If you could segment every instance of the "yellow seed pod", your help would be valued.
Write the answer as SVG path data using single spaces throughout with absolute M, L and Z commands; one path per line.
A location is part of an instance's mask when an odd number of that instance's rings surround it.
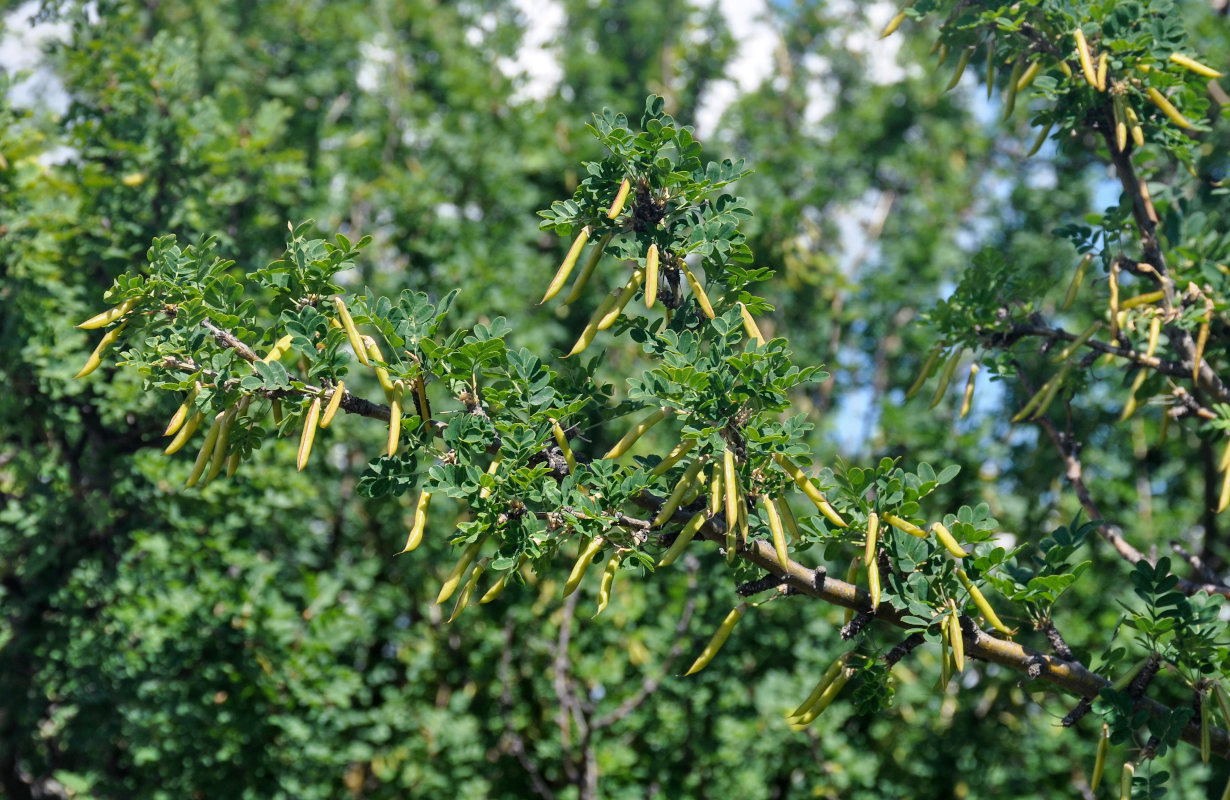
M 385 367 L 379 365 L 386 361 L 374 337 L 363 335 L 362 340 L 379 382 L 386 395 L 386 399 L 391 401 L 394 388 L 393 381 Z
M 558 447 L 559 447 L 565 459 L 569 473 L 575 471 L 576 467 L 576 463 L 575 456 L 569 444 L 566 434 L 556 419 L 551 418 L 552 431 Z
M 784 567 L 788 564 L 789 560 L 786 537 L 782 521 L 775 502 L 772 498 L 765 497 L 763 501 L 776 555 L 780 564 Z
M 970 367 L 966 385 L 960 410 L 960 418 L 966 417 L 971 409 L 976 379 L 976 376 L 980 368 L 977 363 L 973 363 Z
M 818 700 L 812 704 L 806 712 L 790 721 L 791 729 L 800 730 L 811 724 L 833 701 L 840 693 L 855 671 L 851 669 L 842 669 L 829 685 L 825 689 Z
M 959 545 L 949 530 L 942 523 L 938 521 L 932 524 L 932 532 L 935 533 L 937 539 L 949 553 L 958 558 L 965 558 L 970 554 Z
M 660 476 L 666 473 L 686 455 L 696 444 L 697 439 L 685 439 L 675 446 L 669 454 L 655 467 L 650 471 L 650 475 L 655 476 Z
M 715 462 L 711 475 L 710 486 L 710 503 L 708 509 L 708 514 L 712 516 L 716 515 L 722 507 L 724 493 L 722 477 L 723 465 Z
M 100 366 L 102 356 L 119 337 L 128 323 L 124 322 L 118 326 L 107 331 L 102 338 L 78 373 L 74 376 L 74 380 L 88 376 Z
M 611 459 L 618 458 L 625 454 L 648 430 L 671 414 L 674 410 L 667 407 L 661 407 L 650 414 L 634 426 L 604 455 L 602 459 Z
M 984 617 L 993 628 L 1011 637 L 1012 632 L 1000 619 L 981 590 L 970 581 L 966 572 L 959 567 L 956 571 L 957 576 Z
M 1152 102 L 1173 122 L 1181 128 L 1190 129 L 1196 127 L 1181 114 L 1178 110 L 1162 93 L 1155 88 L 1149 86 L 1145 92 Z
M 227 412 L 223 411 L 216 415 L 212 424 L 201 447 L 193 467 L 185 484 L 185 488 L 190 488 L 196 484 L 204 473 L 205 469 L 214 453 L 214 447 L 221 429 L 223 419 Z
M 1104 51 L 1099 56 L 1097 63 L 1096 78 L 1097 89 L 1102 92 L 1106 91 L 1106 83 L 1108 71 L 1108 53 Z
M 1224 77 L 1224 73 L 1218 71 L 1208 66 L 1185 55 L 1174 53 L 1169 56 L 1170 61 L 1195 73 L 1207 77 L 1216 79 Z
M 333 302 L 350 344 L 359 362 L 366 366 L 371 366 L 364 338 L 360 336 L 356 325 L 342 297 L 334 295 Z
M 880 34 L 879 38 L 883 39 L 889 36 L 897 30 L 907 16 L 907 11 L 913 4 L 914 0 L 908 0 L 894 16 L 889 22 Z
M 292 335 L 286 334 L 276 341 L 264 358 L 259 359 L 263 363 L 272 363 L 278 361 L 290 350 L 293 339 Z
M 1015 62 L 1011 73 L 1007 83 L 1003 105 L 1004 109 L 1002 117 L 1002 121 L 1010 118 L 1015 108 L 1016 97 L 1018 92 L 1018 85 L 1023 75 L 1024 63 L 1022 59 L 1018 58 Z
M 480 559 L 471 572 L 462 589 L 454 608 L 447 621 L 450 625 L 468 606 L 475 587 L 480 577 L 484 571 L 486 563 L 489 559 Z
M 1126 150 L 1128 133 L 1127 128 L 1127 120 L 1125 110 L 1125 100 L 1123 95 L 1117 92 L 1112 95 L 1112 111 L 1115 130 L 1116 147 L 1118 151 L 1122 152 Z
M 1101 734 L 1096 752 L 1095 763 L 1090 782 L 1090 791 L 1095 793 L 1100 785 L 1103 775 L 1107 756 L 1109 749 L 1109 726 L 1103 722 Z
M 687 280 L 695 298 L 700 306 L 702 310 L 709 319 L 714 319 L 716 315 L 712 305 L 703 287 L 695 276 L 685 264 L 683 268 Z
M 920 538 L 926 538 L 926 532 L 921 528 L 895 515 L 885 513 L 882 516 L 883 521 L 896 528 L 910 535 Z
M 1052 363 L 1060 363 L 1066 361 L 1074 355 L 1100 328 L 1102 323 L 1098 320 L 1089 325 L 1085 330 L 1059 352 L 1056 356 L 1052 358 Z
M 136 305 L 138 298 L 128 298 L 116 306 L 92 317 L 77 325 L 78 329 L 90 330 L 104 327 L 125 315 Z
M 1121 775 L 1120 790 L 1120 800 L 1131 800 L 1132 793 L 1131 788 L 1135 769 L 1135 765 L 1129 761 L 1124 763 Z
M 402 418 L 405 386 L 403 381 L 399 380 L 394 383 L 393 395 L 390 406 L 390 414 L 386 454 L 391 458 L 396 454 L 399 442 Z
M 846 664 L 848 654 L 843 654 L 830 665 L 822 675 L 810 694 L 805 699 L 794 711 L 787 715 L 788 720 L 804 716 L 820 699 L 824 693 L 842 671 Z
M 631 184 L 629 178 L 624 178 L 621 182 L 617 194 L 608 210 L 607 215 L 608 220 L 617 218 L 622 211 L 629 193 Z
M 1119 421 L 1125 421 L 1131 417 L 1137 407 L 1137 403 L 1135 395 L 1145 380 L 1148 374 L 1144 369 L 1137 372 L 1129 391 L 1129 398 L 1120 416 Z
M 238 404 L 224 413 L 219 431 L 211 458 L 210 467 L 203 482 L 208 483 L 218 476 L 227 462 L 227 450 L 232 429 L 239 412 Z
M 637 267 L 615 298 L 613 303 L 607 311 L 598 321 L 596 330 L 605 330 L 613 325 L 644 280 L 645 269 Z
M 190 417 L 187 422 L 178 432 L 164 451 L 165 456 L 173 454 L 183 447 L 191 437 L 204 419 L 204 412 L 198 411 Z
M 765 340 L 755 321 L 747 307 L 741 301 L 738 304 L 743 325 L 748 336 L 755 341 L 758 345 L 763 347 L 765 344 Z
M 1054 124 L 1053 122 L 1048 122 L 1040 131 L 1031 147 L 1025 154 L 1025 158 L 1033 157 L 1041 148 L 1050 135 Z
M 645 304 L 647 309 L 652 309 L 656 300 L 658 285 L 659 261 L 660 257 L 657 243 L 650 245 L 646 256 L 645 279 Z
M 311 401 L 306 415 L 297 457 L 297 470 L 301 471 L 307 463 L 309 458 L 317 428 L 321 407 L 320 397 L 316 397 Z
M 914 382 L 906 392 L 906 400 L 910 399 L 919 391 L 931 374 L 938 360 L 944 349 L 944 344 L 940 343 L 935 346 L 928 356 Z
M 543 297 L 539 302 L 540 305 L 552 299 L 563 287 L 576 264 L 582 251 L 587 243 L 592 230 L 590 226 L 585 226 L 576 237 L 559 269 L 550 283 Z
M 526 555 L 521 555 L 517 560 L 512 569 L 502 572 L 500 577 L 484 594 L 479 601 L 480 604 L 486 604 L 491 602 L 501 595 L 506 585 L 508 577 L 513 573 L 520 569 L 527 559 Z
M 723 453 L 723 480 L 725 495 L 725 515 L 727 562 L 733 562 L 736 548 L 735 532 L 738 522 L 738 510 L 739 496 L 734 454 L 727 446 Z
M 1086 39 L 1082 30 L 1078 27 L 1073 34 L 1076 43 L 1077 55 L 1085 78 L 1089 85 L 1096 88 L 1098 84 L 1095 68 L 1088 47 Z
M 1193 381 L 1198 383 L 1200 376 L 1200 367 L 1203 362 L 1203 358 L 1209 335 L 1211 316 L 1211 309 L 1206 311 L 1198 328 L 1195 352 L 1193 362 Z
M 595 555 L 601 550 L 605 542 L 603 537 L 597 536 L 582 550 L 570 573 L 564 585 L 563 597 L 566 598 L 578 588 Z
M 486 538 L 487 534 L 482 534 L 473 542 L 466 547 L 459 559 L 445 580 L 434 604 L 439 605 L 449 599 L 459 586 L 462 578 L 466 573 L 470 565 L 474 560 Z
M 775 499 L 786 530 L 792 540 L 796 542 L 801 542 L 803 538 L 796 519 L 788 501 L 785 497 L 780 497 Z
M 960 625 L 959 612 L 954 602 L 951 598 L 948 602 L 950 609 L 950 613 L 948 617 L 949 631 L 949 637 L 952 644 L 954 666 L 958 673 L 963 672 L 964 664 L 964 648 L 963 633 Z
M 597 308 L 575 344 L 566 357 L 570 357 L 584 351 L 592 342 L 599 330 L 599 322 L 606 316 L 616 303 L 616 295 L 607 294 Z
M 1022 91 L 1029 87 L 1040 72 L 1042 64 L 1040 59 L 1032 62 L 1025 69 L 1018 79 L 1016 86 L 1017 92 Z
M 685 676 L 693 674 L 699 671 L 709 664 L 721 648 L 748 607 L 747 603 L 743 602 L 728 614 L 710 641 L 685 674 Z
M 345 386 L 344 381 L 338 381 L 334 387 L 329 402 L 325 408 L 320 421 L 319 427 L 323 429 L 328 427 L 331 423 L 336 413 L 340 407 L 341 402 L 345 394 Z
M 623 556 L 623 551 L 616 551 L 608 560 L 604 569 L 599 588 L 597 609 L 593 617 L 596 617 L 606 609 L 609 603 L 614 579 Z
M 872 560 L 867 563 L 868 577 L 868 588 L 871 599 L 871 608 L 873 615 L 877 611 L 882 591 L 878 561 Z
M 1136 147 L 1143 147 L 1145 143 L 1143 132 L 1138 116 L 1132 107 L 1126 105 L 1125 111 L 1129 124 L 1129 129 Z
M 283 419 L 283 412 L 280 398 L 274 396 L 271 400 L 271 410 L 274 426 L 280 426 Z
M 864 551 L 864 559 L 869 565 L 876 561 L 876 556 L 878 541 L 880 519 L 878 514 L 873 511 L 868 514 L 866 541 Z
M 852 586 L 856 583 L 862 560 L 862 556 L 855 556 L 851 561 L 846 574 L 846 582 Z M 846 607 L 844 611 L 844 621 L 846 624 L 850 623 L 854 615 L 854 608 L 850 607 Z
M 811 480 L 801 469 L 782 454 L 778 453 L 773 456 L 777 462 L 816 507 L 831 523 L 840 528 L 848 527 L 848 525 L 828 502 L 821 491 L 813 484 Z
M 673 563 L 684 550 L 704 523 L 706 519 L 706 514 L 702 511 L 696 513 L 683 528 L 677 536 L 675 540 L 657 564 L 658 568 L 666 567 Z
M 1153 358 L 1156 349 L 1161 330 L 1162 321 L 1160 315 L 1154 315 L 1151 319 L 1145 355 L 1146 358 Z
M 422 490 L 416 504 L 412 526 L 405 545 L 398 555 L 414 550 L 421 543 L 427 521 L 428 510 L 432 495 L 430 491 Z
M 1220 493 L 1216 513 L 1220 513 L 1226 510 L 1227 507 L 1230 507 L 1230 469 L 1223 470 L 1223 482 Z
M 652 523 L 651 527 L 660 527 L 668 522 L 680 506 L 689 489 L 693 486 L 704 464 L 703 460 L 697 460 L 690 465 L 676 484 L 672 492 L 662 506 Z
M 201 389 L 201 383 L 197 381 L 189 392 L 184 401 L 179 407 L 169 422 L 164 432 L 163 436 L 171 436 L 181 429 L 184 424 L 189 418 L 192 406 Z
M 601 259 L 608 244 L 614 236 L 614 231 L 605 235 L 592 252 L 582 270 L 574 281 L 569 293 L 564 302 L 565 306 L 579 299 Z
M 1082 259 L 1069 285 L 1062 303 L 1060 309 L 1066 311 L 1073 303 L 1082 284 L 1087 269 L 1094 257 L 1092 253 L 1087 253 Z

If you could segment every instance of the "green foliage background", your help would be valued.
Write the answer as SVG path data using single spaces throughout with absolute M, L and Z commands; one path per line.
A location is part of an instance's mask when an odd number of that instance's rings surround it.
M 216 234 L 220 252 L 250 271 L 281 254 L 287 220 L 315 219 L 321 232 L 373 237 L 352 280 L 378 293 L 459 291 L 449 323 L 463 326 L 505 315 L 512 342 L 543 354 L 571 346 L 598 296 L 565 310 L 533 305 L 568 244 L 538 230 L 535 213 L 574 189 L 577 163 L 602 155 L 583 126 L 604 105 L 633 116 L 652 90 L 687 124 L 736 51 L 721 14 L 684 4 L 567 2 L 556 47 L 563 83 L 543 101 L 523 96 L 499 66 L 516 52 L 526 20 L 507 2 L 43 2 L 39 17 L 67 24 L 67 37 L 46 54 L 72 99 L 64 113 L 13 107 L 10 76 L 0 76 L 0 525 L 0 795 L 7 797 L 596 797 L 1055 797 L 1086 781 L 1098 729 L 1092 717 L 1071 731 L 1057 725 L 1074 701 L 985 665 L 938 694 L 936 652 L 922 648 L 896 667 L 894 707 L 867 716 L 840 702 L 806 732 L 791 732 L 783 718 L 846 645 L 837 636 L 843 613 L 815 603 L 771 603 L 737 629 L 716 663 L 689 679 L 677 677 L 736 600 L 733 586 L 706 579 L 710 556 L 689 560 L 679 574 L 619 582 L 605 617 L 590 622 L 594 586 L 561 604 L 559 575 L 516 586 L 450 625 L 431 599 L 455 558 L 446 536 L 460 508 L 439 502 L 425 546 L 398 559 L 412 498 L 360 499 L 356 478 L 383 441 L 381 426 L 339 419 L 304 472 L 293 472 L 294 441 L 263 447 L 233 480 L 183 492 L 190 459 L 161 456 L 161 430 L 176 404 L 109 365 L 85 383 L 70 380 L 96 341 L 71 325 L 95 313 L 114 277 L 141 264 L 152 238 L 174 232 L 185 243 Z M 1034 133 L 1022 111 L 1005 123 L 972 78 L 946 94 L 951 67 L 927 55 L 935 33 L 907 21 L 903 37 L 859 45 L 875 26 L 853 4 L 773 3 L 768 18 L 779 34 L 772 77 L 732 105 L 706 143 L 710 156 L 744 157 L 754 172 L 738 189 L 756 214 L 746 231 L 758 264 L 778 272 L 763 290 L 777 308 L 762 325 L 789 338 L 799 363 L 826 366 L 833 378 L 794 400 L 816 425 L 816 458 L 874 464 L 883 456 L 963 467 L 939 493 L 952 506 L 982 502 L 1017 540 L 1038 540 L 1077 513 L 1060 460 L 1036 430 L 1007 422 L 1024 399 L 1016 383 L 979 381 L 973 414 L 957 420 L 958 391 L 932 411 L 903 397 L 937 335 L 919 319 L 951 291 L 984 246 L 1013 266 L 1023 294 L 1053 307 L 1078 258 L 1070 242 L 1051 233 L 1107 203 L 1104 174 L 1088 148 L 1064 142 L 1024 161 Z M 1202 514 L 1219 449 L 1186 425 L 1159 446 L 1157 414 L 1134 417 L 1130 436 L 1106 434 L 1123 398 L 1085 396 L 1075 432 L 1105 512 L 1142 549 L 1180 539 L 1219 571 L 1230 557 L 1216 516 Z M 1055 615 L 1073 647 L 1101 652 L 1120 612 L 1103 595 L 1131 569 L 1106 547 L 1092 547 L 1093 575 L 1067 592 Z M 1177 797 L 1218 796 L 1228 767 L 1178 747 L 1162 758 Z M 1230 27 L 1203 2 L 1177 4 L 1193 53 L 1230 54 Z M 1227 137 L 1223 115 L 1200 164 L 1225 174 Z M 626 375 L 636 350 L 628 343 L 608 355 L 609 375 Z M 1024 618 L 1021 640 L 1046 649 Z M 883 81 L 885 61 L 901 64 L 900 78 Z

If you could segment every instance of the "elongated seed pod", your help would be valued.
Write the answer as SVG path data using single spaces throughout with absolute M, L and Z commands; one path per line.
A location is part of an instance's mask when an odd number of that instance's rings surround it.
M 741 301 L 738 304 L 743 325 L 748 336 L 755 341 L 758 345 L 763 347 L 765 344 L 765 340 L 755 321 L 747 307 Z
M 738 490 L 738 502 L 736 518 L 737 520 L 738 542 L 740 548 L 745 547 L 749 532 L 748 509 L 748 502 L 745 489 L 742 485 L 741 480 L 736 475 L 736 483 Z
M 674 410 L 667 407 L 660 407 L 631 428 L 603 457 L 603 459 L 611 459 L 618 458 L 625 454 L 648 430 L 668 416 Z
M 1145 356 L 1147 358 L 1152 358 L 1156 350 L 1161 329 L 1162 321 L 1160 315 L 1155 315 L 1151 318 Z
M 951 631 L 946 619 L 941 619 L 939 623 L 941 642 L 941 677 L 936 687 L 936 691 L 944 691 L 951 679 L 953 666 L 952 652 Z
M 222 420 L 211 458 L 210 467 L 203 481 L 207 484 L 219 475 L 226 464 L 229 441 L 234 422 L 239 414 L 239 404 L 226 411 Z
M 126 321 L 107 331 L 97 345 L 79 372 L 74 376 L 74 380 L 80 379 L 89 375 L 99 367 L 103 355 L 120 336 L 127 325 Z
M 543 304 L 556 296 L 563 287 L 576 264 L 582 251 L 587 243 L 592 230 L 590 226 L 584 226 L 576 237 L 559 269 L 550 283 L 539 305 Z
M 1112 95 L 1112 113 L 1115 130 L 1116 149 L 1121 152 L 1126 150 L 1128 133 L 1127 128 L 1127 120 L 1124 108 L 1125 104 L 1124 96 L 1117 92 Z
M 1105 767 L 1106 759 L 1109 749 L 1109 726 L 1105 723 L 1103 723 L 1100 737 L 1096 753 L 1095 763 L 1089 785 L 1091 792 L 1096 792 L 1101 782 Z
M 802 541 L 803 538 L 796 519 L 788 501 L 785 497 L 775 498 L 786 530 L 792 540 L 797 543 Z
M 566 434 L 555 418 L 551 418 L 552 432 L 558 446 L 565 459 L 569 473 L 575 471 L 576 467 L 576 463 L 575 456 L 568 442 Z
M 429 427 L 431 420 L 431 413 L 430 404 L 426 394 L 424 374 L 420 369 L 420 373 L 413 379 L 411 384 L 414 392 L 414 399 L 420 418 L 420 427 Z
M 710 503 L 708 509 L 708 514 L 712 516 L 716 515 L 722 507 L 722 503 L 724 496 L 724 490 L 722 484 L 723 463 L 715 463 L 711 474 L 710 487 Z
M 459 586 L 462 578 L 466 573 L 470 565 L 474 560 L 486 538 L 487 534 L 483 534 L 464 549 L 458 561 L 445 579 L 437 598 L 434 604 L 439 605 L 448 600 Z
M 1025 158 L 1031 157 L 1037 153 L 1045 142 L 1049 137 L 1054 124 L 1053 122 L 1049 122 L 1043 126 L 1029 150 L 1025 153 Z
M 650 245 L 646 256 L 645 291 L 645 304 L 647 309 L 652 309 L 656 299 L 658 287 L 659 257 L 659 251 L 656 243 Z
M 908 0 L 900 9 L 889 22 L 880 34 L 879 38 L 883 39 L 889 36 L 897 30 L 907 16 L 907 11 L 913 4 L 914 0 Z
M 491 602 L 500 596 L 506 586 L 507 580 L 509 576 L 521 568 L 527 559 L 525 555 L 519 556 L 515 564 L 512 568 L 501 573 L 500 577 L 484 594 L 479 601 L 480 604 L 486 604 Z
M 588 258 L 586 263 L 582 270 L 574 280 L 568 296 L 564 300 L 565 305 L 571 304 L 580 298 L 598 264 L 601 259 L 608 244 L 614 236 L 614 231 L 605 235 L 599 242 Z
M 1224 73 L 1220 72 L 1213 68 L 1182 54 L 1172 53 L 1169 57 L 1170 61 L 1195 73 L 1207 77 L 1215 79 L 1225 77 Z
M 1015 62 L 1005 90 L 1004 107 L 1002 120 L 1006 120 L 1010 118 L 1015 108 L 1015 104 L 1018 91 L 1018 85 L 1023 74 L 1024 66 L 1024 61 L 1019 57 Z
M 164 451 L 165 456 L 173 454 L 183 447 L 191 437 L 205 417 L 204 412 L 198 411 L 190 417 L 187 422 L 178 432 Z
M 918 526 L 902 518 L 892 514 L 882 514 L 883 521 L 903 532 L 918 538 L 926 538 L 926 532 Z
M 1062 303 L 1060 309 L 1066 311 L 1072 305 L 1083 282 L 1084 276 L 1089 265 L 1092 261 L 1094 257 L 1092 253 L 1087 253 L 1082 259 L 1069 285 Z
M 1125 311 L 1140 306 L 1154 303 L 1160 300 L 1164 297 L 1164 290 L 1155 290 L 1157 291 L 1137 295 L 1122 301 L 1119 304 L 1120 311 Z
M 934 347 L 923 364 L 917 377 L 906 393 L 906 400 L 911 399 L 921 388 L 934 370 L 940 356 L 946 347 L 941 343 Z
M 485 565 L 488 559 L 480 559 L 474 567 L 464 585 L 452 612 L 446 623 L 450 624 L 467 608 L 478 580 L 485 570 Z
M 1016 84 L 1016 89 L 1019 93 L 1029 87 L 1040 72 L 1042 64 L 1041 59 L 1039 59 L 1029 63 L 1020 76 Z
M 591 618 L 596 617 L 604 611 L 609 603 L 614 579 L 623 556 L 622 551 L 617 551 L 608 559 L 602 575 L 599 588 L 597 609 Z
M 1008 635 L 1012 634 L 1011 630 L 1002 622 L 985 596 L 977 586 L 972 583 L 963 569 L 958 568 L 955 573 L 988 623 L 995 629 Z
M 390 405 L 390 414 L 386 453 L 391 458 L 396 454 L 399 443 L 403 409 L 405 385 L 403 381 L 399 380 L 394 383 L 393 395 Z
M 1138 116 L 1131 106 L 1125 106 L 1125 111 L 1129 125 L 1129 129 L 1136 147 L 1143 147 L 1145 142 L 1142 128 L 1139 122 Z
M 862 561 L 862 556 L 855 556 L 851 561 L 846 574 L 846 582 L 852 586 L 856 584 Z M 846 607 L 844 611 L 844 623 L 849 624 L 853 618 L 855 610 L 851 607 Z
M 716 315 L 712 305 L 703 287 L 696 277 L 685 264 L 683 267 L 684 273 L 695 298 L 700 306 L 702 310 L 709 319 L 714 319 Z
M 323 429 L 328 427 L 331 423 L 336 413 L 340 407 L 341 402 L 345 394 L 345 386 L 344 381 L 338 381 L 334 387 L 329 401 L 322 414 L 319 427 Z
M 702 511 L 695 513 L 679 533 L 674 541 L 658 562 L 657 567 L 661 568 L 671 565 L 682 553 L 706 520 L 706 514 Z
M 1228 439 L 1225 449 L 1224 449 L 1217 468 L 1220 471 L 1230 468 L 1230 439 Z
M 995 81 L 995 55 L 994 38 L 993 36 L 987 41 L 985 67 L 986 98 L 989 102 L 993 96 Z
M 1057 354 L 1052 360 L 1053 363 L 1060 363 L 1066 361 L 1074 355 L 1100 328 L 1102 324 L 1099 319 L 1091 324 Z
M 748 603 L 744 602 L 737 606 L 728 614 L 715 633 L 710 641 L 685 674 L 685 676 L 693 674 L 701 670 L 711 662 L 721 648 L 748 607 Z
M 818 702 L 826 690 L 839 675 L 846 665 L 848 654 L 843 654 L 834 661 L 825 671 L 811 692 L 795 710 L 787 715 L 787 719 L 802 717 Z
M 163 436 L 171 436 L 181 429 L 184 424 L 189 418 L 193 403 L 201 390 L 201 384 L 198 380 L 189 391 L 184 401 L 179 407 L 169 422 L 164 432 Z
M 680 506 L 688 490 L 692 488 L 700 471 L 704 465 L 704 461 L 698 460 L 690 465 L 676 484 L 673 490 L 652 522 L 651 527 L 660 527 L 668 522 Z
M 592 342 L 599 330 L 599 323 L 616 304 L 616 295 L 608 294 L 603 299 L 588 322 L 574 346 L 565 357 L 570 357 L 584 351 Z
M 1142 369 L 1137 372 L 1129 391 L 1129 398 L 1123 410 L 1119 419 L 1120 422 L 1125 421 L 1131 417 L 1137 407 L 1137 403 L 1135 395 L 1148 375 L 1147 371 Z
M 1187 118 L 1183 116 L 1175 106 L 1158 90 L 1152 87 L 1148 87 L 1145 92 L 1150 99 L 1172 122 L 1181 127 L 1187 129 L 1191 129 L 1195 127 Z
M 1217 701 L 1223 720 L 1226 724 L 1230 725 L 1230 696 L 1219 682 L 1215 682 L 1212 688 L 1213 694 Z
M 363 335 L 362 340 L 379 382 L 386 395 L 386 399 L 391 401 L 394 388 L 393 381 L 386 368 L 379 364 L 386 361 L 374 337 Z
M 958 673 L 963 672 L 965 659 L 963 633 L 960 623 L 959 612 L 954 601 L 950 598 L 948 602 L 951 612 L 948 617 L 950 641 L 952 645 L 954 665 Z
M 772 498 L 764 497 L 763 501 L 771 534 L 776 556 L 783 567 L 789 563 L 786 535 L 782 521 L 775 502 Z
M 1202 763 L 1208 764 L 1211 753 L 1211 742 L 1210 729 L 1213 725 L 1211 699 L 1208 692 L 1199 692 L 1201 727 L 1201 740 L 1200 744 Z
M 1066 61 L 1061 59 L 1058 63 L 1059 68 L 1064 74 L 1066 78 L 1072 78 L 1073 74 L 1072 70 L 1070 66 Z
M 848 525 L 828 502 L 821 491 L 814 485 L 809 477 L 796 465 L 783 455 L 775 452 L 774 458 L 777 462 L 816 507 L 831 523 L 840 528 L 848 527 Z
M 664 474 L 668 471 L 684 457 L 695 445 L 697 441 L 696 439 L 686 439 L 679 442 L 666 457 L 655 467 L 650 471 L 650 475 L 655 476 L 660 476 Z
M 433 494 L 426 490 L 422 490 L 416 503 L 412 526 L 405 545 L 398 555 L 414 550 L 421 543 L 427 522 L 429 505 Z
M 221 429 L 222 420 L 227 412 L 223 411 L 217 414 L 207 433 L 192 469 L 185 484 L 185 488 L 190 488 L 196 484 L 204 473 L 205 469 L 214 453 L 214 447 Z
M 937 539 L 949 553 L 958 558 L 965 558 L 970 554 L 960 546 L 947 527 L 938 521 L 932 524 L 932 531 L 936 536 Z
M 1131 800 L 1132 793 L 1131 789 L 1135 770 L 1135 765 L 1130 761 L 1126 761 L 1123 766 L 1120 783 L 1120 800 Z
M 1119 268 L 1117 263 L 1112 263 L 1108 278 L 1108 290 L 1109 294 L 1108 307 L 1110 322 L 1109 338 L 1112 345 L 1117 344 L 1119 329 L 1119 282 L 1118 278 Z
M 864 560 L 869 565 L 876 561 L 876 557 L 880 523 L 879 515 L 873 511 L 868 514 L 866 539 L 864 551 Z
M 1216 513 L 1221 513 L 1230 507 L 1230 468 L 1223 470 L 1223 482 L 1220 493 Z
M 874 559 L 867 562 L 868 580 L 868 590 L 871 597 L 871 608 L 873 615 L 877 611 L 880 599 L 882 589 L 878 562 Z
M 77 328 L 85 330 L 99 329 L 106 326 L 128 313 L 138 303 L 138 298 L 128 298 L 119 304 L 78 324 Z
M 725 496 L 726 554 L 728 563 L 734 562 L 736 547 L 736 530 L 738 522 L 738 487 L 735 469 L 735 459 L 734 454 L 727 446 L 723 453 L 723 480 Z
M 827 709 L 840 693 L 855 671 L 851 669 L 842 669 L 824 691 L 819 699 L 802 715 L 793 719 L 791 723 L 792 728 L 799 730 L 811 724 L 823 711 Z
M 1203 360 L 1204 351 L 1208 341 L 1211 317 L 1211 310 L 1206 311 L 1198 328 L 1194 358 L 1193 359 L 1193 381 L 1199 383 L 1200 369 Z
M 1034 414 L 1035 418 L 1045 416 L 1054 399 L 1058 394 L 1058 390 L 1063 384 L 1069 371 L 1071 364 L 1070 362 L 1065 362 L 1056 376 L 1049 382 L 1045 392 L 1040 399 Z
M 614 299 L 613 303 L 603 316 L 597 321 L 597 330 L 605 330 L 613 325 L 644 280 L 645 269 L 637 267 L 631 276 Z
M 963 353 L 963 349 L 958 347 L 954 349 L 951 355 L 940 372 L 938 383 L 930 404 L 931 409 L 936 407 L 944 397 L 953 375 Z
M 307 463 L 309 458 L 318 425 L 319 416 L 321 409 L 320 397 L 316 397 L 311 402 L 306 415 L 297 458 L 297 470 L 301 471 Z
M 352 349 L 360 363 L 366 366 L 371 366 L 364 338 L 360 336 L 359 332 L 345 302 L 341 296 L 334 296 L 333 302 Z
M 283 412 L 280 398 L 274 396 L 271 400 L 271 410 L 274 426 L 280 426 L 283 419 Z
M 563 595 L 565 599 L 576 590 L 588 569 L 593 558 L 601 549 L 605 542 L 603 537 L 597 536 L 582 550 L 570 573 L 564 585 Z
M 977 373 L 980 369 L 978 363 L 973 363 L 970 367 L 969 372 L 960 410 L 960 418 L 967 416 L 971 408 Z
M 291 348 L 293 338 L 290 334 L 286 334 L 276 341 L 264 358 L 259 359 L 263 363 L 272 363 L 280 360 Z
M 1100 54 L 1097 62 L 1096 77 L 1097 87 L 1100 92 L 1105 92 L 1107 84 L 1108 62 L 1109 54 L 1105 51 Z
M 621 182 L 617 194 L 608 210 L 607 215 L 608 220 L 617 218 L 623 209 L 630 190 L 630 179 L 624 178 Z
M 1077 55 L 1085 78 L 1089 85 L 1096 88 L 1097 86 L 1097 78 L 1094 66 L 1083 31 L 1078 27 L 1073 34 L 1076 43 Z
M 953 75 L 950 81 L 946 86 L 944 90 L 946 92 L 951 90 L 957 86 L 963 74 L 974 51 L 973 48 L 965 48 L 960 55 Z

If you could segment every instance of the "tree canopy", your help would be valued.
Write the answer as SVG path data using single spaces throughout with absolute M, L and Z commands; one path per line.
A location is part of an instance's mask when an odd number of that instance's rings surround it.
M 764 6 L 765 74 L 718 107 L 753 53 L 716 5 L 384 2 L 285 4 L 47 0 L 4 21 L 56 30 L 43 59 L 66 95 L 62 105 L 23 101 L 23 75 L 0 74 L 0 407 L 0 793 L 7 797 L 630 797 L 1113 796 L 1221 796 L 1230 772 L 1227 545 L 1220 520 L 1230 501 L 1228 148 L 1226 10 L 1195 2 L 911 2 L 901 9 L 803 1 Z M 559 81 L 544 91 L 513 68 L 552 13 L 563 19 L 549 42 Z

